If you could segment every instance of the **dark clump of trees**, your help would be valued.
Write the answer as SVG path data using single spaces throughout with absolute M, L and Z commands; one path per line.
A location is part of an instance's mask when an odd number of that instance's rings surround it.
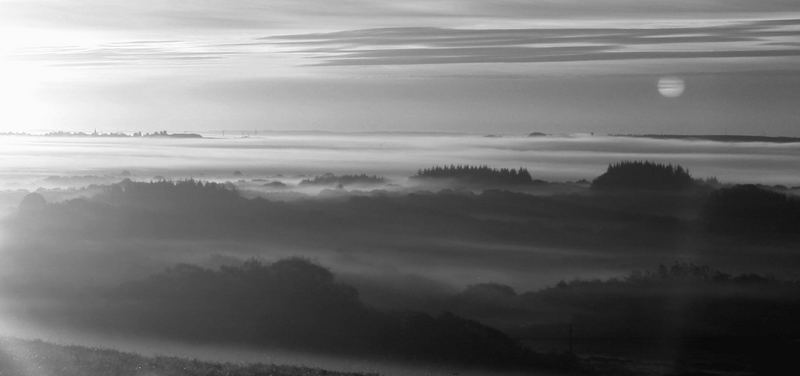
M 485 165 L 480 166 L 466 165 L 452 165 L 448 166 L 436 166 L 429 168 L 418 170 L 416 174 L 411 178 L 420 179 L 450 179 L 468 183 L 497 184 L 507 184 L 511 185 L 522 184 L 531 184 L 533 180 L 529 172 L 524 168 L 515 169 L 503 168 L 498 169 L 489 167 Z
M 144 280 L 125 284 L 114 293 L 141 309 L 142 330 L 202 340 L 227 339 L 260 342 L 274 340 L 281 344 L 316 347 L 337 337 L 357 341 L 358 336 L 346 337 L 349 328 L 354 327 L 368 312 L 358 299 L 357 293 L 353 288 L 336 283 L 330 271 L 305 260 L 296 258 L 283 260 L 270 264 L 250 261 L 238 266 L 224 266 L 216 270 L 185 264 L 176 266 Z
M 299 184 L 302 185 L 341 185 L 341 186 L 357 184 L 366 185 L 373 185 L 385 183 L 386 179 L 383 177 L 375 175 L 359 174 L 353 174 L 337 175 L 330 173 L 326 173 L 326 174 L 309 179 L 302 180 Z
M 800 234 L 800 199 L 754 185 L 737 185 L 730 187 L 718 189 L 710 194 L 704 209 L 704 218 L 707 228 L 713 232 L 756 235 Z
M 311 351 L 365 355 L 387 358 L 494 366 L 522 366 L 538 364 L 561 364 L 561 359 L 538 357 L 501 332 L 479 323 L 448 313 L 433 316 L 425 313 L 407 312 L 386 313 L 370 308 L 361 302 L 355 289 L 337 281 L 328 269 L 301 258 L 290 258 L 267 264 L 252 260 L 238 266 L 224 266 L 216 270 L 190 265 L 180 265 L 146 279 L 125 284 L 109 293 L 120 312 L 102 315 L 112 328 L 199 341 L 229 341 L 260 345 L 285 347 Z
M 666 191 L 679 191 L 691 188 L 694 184 L 694 180 L 687 170 L 678 165 L 664 164 L 647 161 L 625 161 L 609 165 L 607 171 L 592 182 L 591 189 L 602 190 L 643 190 Z

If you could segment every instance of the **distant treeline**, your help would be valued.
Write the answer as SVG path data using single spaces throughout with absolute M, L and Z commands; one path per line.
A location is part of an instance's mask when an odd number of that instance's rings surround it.
M 503 184 L 513 185 L 520 184 L 528 184 L 534 182 L 529 172 L 524 168 L 515 169 L 503 168 L 498 169 L 489 167 L 485 165 L 480 166 L 464 165 L 451 165 L 449 166 L 437 166 L 418 170 L 416 174 L 411 178 L 422 179 L 450 179 L 459 181 L 472 183 Z
M 160 131 L 149 133 L 145 133 L 138 131 L 131 134 L 120 132 L 114 132 L 104 133 L 95 131 L 91 133 L 81 132 L 55 131 L 57 132 L 52 132 L 46 133 L 42 136 L 51 137 L 111 137 L 115 138 L 122 137 L 140 137 L 163 138 L 165 137 L 170 138 L 203 138 L 202 135 L 194 133 L 169 133 L 166 131 Z M 23 134 L 27 136 L 31 134 Z
M 664 164 L 647 161 L 625 161 L 609 165 L 606 172 L 592 181 L 592 188 L 599 190 L 648 190 L 679 191 L 693 187 L 694 180 L 687 170 L 680 166 L 674 166 L 670 164 Z
M 579 288 L 585 286 L 656 286 L 660 285 L 665 286 L 680 284 L 688 284 L 696 287 L 707 286 L 740 285 L 752 285 L 756 284 L 787 287 L 800 289 L 800 282 L 780 280 L 770 276 L 753 273 L 731 274 L 712 267 L 708 265 L 696 264 L 691 262 L 678 260 L 670 264 L 659 264 L 657 268 L 649 270 L 635 270 L 622 278 L 612 278 L 604 280 L 599 279 L 587 280 L 577 279 L 570 281 L 561 281 L 554 287 L 543 291 L 553 291 L 553 289 L 572 288 Z
M 298 184 L 303 185 L 340 185 L 342 186 L 358 184 L 363 185 L 373 185 L 385 183 L 386 179 L 383 177 L 375 175 L 359 174 L 354 174 L 336 175 L 331 173 L 327 173 L 320 176 L 316 176 L 310 179 L 304 179 Z
M 723 142 L 759 142 L 782 143 L 795 143 L 800 142 L 800 138 L 796 137 L 778 136 L 766 136 L 744 135 L 680 135 L 658 134 L 645 134 L 641 135 L 635 134 L 619 134 L 611 136 L 620 137 L 630 137 L 641 138 L 664 139 L 687 140 L 699 140 Z

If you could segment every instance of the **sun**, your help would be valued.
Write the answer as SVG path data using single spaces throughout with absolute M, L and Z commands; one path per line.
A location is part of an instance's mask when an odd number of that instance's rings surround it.
M 44 109 L 38 94 L 40 87 L 41 74 L 40 69 L 33 65 L 10 61 L 0 57 L 0 131 L 22 131 L 36 128 L 41 125 Z
M 682 95 L 685 89 L 685 83 L 683 79 L 678 77 L 671 76 L 669 77 L 663 77 L 658 80 L 657 87 L 658 90 L 661 95 L 668 98 L 676 98 Z

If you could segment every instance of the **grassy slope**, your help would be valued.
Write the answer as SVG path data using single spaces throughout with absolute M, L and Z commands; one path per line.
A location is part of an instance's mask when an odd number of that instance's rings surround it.
M 23 376 L 57 375 L 62 376 L 86 376 L 113 375 L 117 376 L 136 375 L 190 375 L 194 376 L 205 375 L 245 376 L 266 375 L 276 376 L 353 375 L 361 375 L 352 373 L 341 373 L 309 368 L 260 364 L 241 365 L 226 363 L 214 363 L 170 357 L 159 357 L 151 358 L 129 353 L 124 353 L 112 350 L 50 344 L 45 342 L 3 338 L 0 341 L 0 375 Z

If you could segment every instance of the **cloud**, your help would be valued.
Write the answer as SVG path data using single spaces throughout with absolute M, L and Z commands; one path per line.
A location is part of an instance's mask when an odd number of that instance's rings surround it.
M 235 55 L 239 55 L 243 52 L 230 49 L 221 49 L 198 43 L 192 43 L 174 40 L 151 40 L 149 41 L 134 41 L 110 43 L 87 47 L 82 46 L 44 47 L 25 50 L 18 53 L 14 57 L 22 60 L 42 62 L 57 66 L 86 67 L 115 66 L 127 65 L 131 66 L 154 65 L 160 67 L 167 65 L 181 64 L 182 65 L 212 60 L 218 60 Z
M 263 40 L 295 47 L 295 52 L 307 54 L 308 59 L 319 65 L 395 65 L 420 64 L 545 62 L 682 58 L 750 57 L 800 56 L 800 48 L 784 40 L 800 37 L 800 30 L 796 27 L 800 20 L 764 20 L 703 27 L 628 28 L 547 28 L 525 29 L 455 29 L 433 28 L 388 28 L 269 37 Z
M 17 58 L 64 66 L 113 66 L 182 65 L 202 63 L 224 65 L 237 58 L 259 71 L 267 58 L 286 67 L 305 65 L 410 65 L 433 64 L 563 62 L 653 59 L 684 59 L 762 57 L 794 57 L 800 55 L 800 47 L 796 42 L 800 34 L 800 19 L 731 22 L 707 26 L 622 27 L 561 27 L 510 29 L 461 29 L 426 27 L 380 28 L 321 33 L 292 34 L 262 37 L 249 35 L 228 37 L 158 40 L 134 40 L 96 44 L 41 47 L 18 51 Z
M 249 29 L 339 29 L 384 26 L 432 26 L 461 27 L 478 24 L 494 24 L 512 21 L 527 22 L 531 20 L 555 19 L 635 19 L 757 17 L 767 14 L 787 14 L 800 12 L 800 3 L 792 0 L 671 0 L 594 0 L 589 2 L 577 0 L 497 0 L 489 2 L 482 0 L 408 0 L 400 2 L 392 0 L 349 0 L 330 2 L 315 0 L 199 0 L 175 2 L 156 0 L 129 1 L 125 0 L 0 0 L 4 21 L 29 26 L 61 28 L 78 28 L 120 30 L 147 30 L 162 31 L 186 29 L 192 30 Z

